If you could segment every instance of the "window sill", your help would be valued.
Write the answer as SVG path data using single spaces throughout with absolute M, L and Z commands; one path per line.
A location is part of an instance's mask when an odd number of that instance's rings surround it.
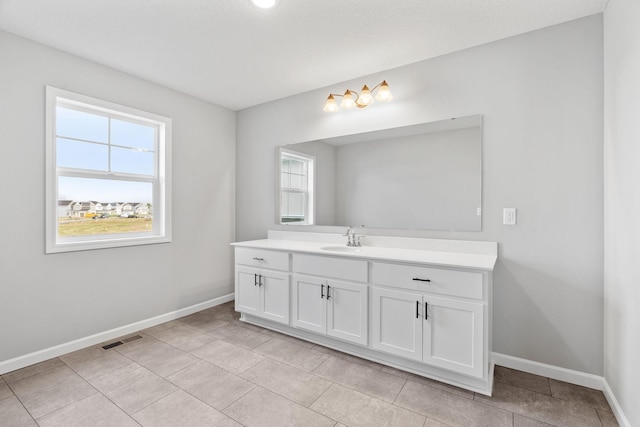
M 167 236 L 136 236 L 134 237 L 111 239 L 108 238 L 100 239 L 93 238 L 92 240 L 82 241 L 77 240 L 64 242 L 59 242 L 53 245 L 46 247 L 46 254 L 69 252 L 92 250 L 144 245 L 167 243 L 171 243 L 171 238 Z

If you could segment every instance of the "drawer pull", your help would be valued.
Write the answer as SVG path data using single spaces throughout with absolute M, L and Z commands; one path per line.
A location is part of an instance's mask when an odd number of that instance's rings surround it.
M 321 299 L 324 298 L 324 284 L 322 284 L 321 287 Z
M 431 281 L 430 279 L 424 279 L 416 278 L 411 279 L 414 281 L 428 282 L 432 282 Z
M 264 258 L 260 257 L 253 257 L 253 260 L 260 261 L 264 261 Z
M 425 320 L 428 320 L 428 302 L 425 301 Z
M 330 285 L 327 285 L 327 292 L 326 299 L 329 300 L 330 296 Z
M 416 318 L 419 318 L 419 308 L 420 302 L 418 301 L 416 301 Z

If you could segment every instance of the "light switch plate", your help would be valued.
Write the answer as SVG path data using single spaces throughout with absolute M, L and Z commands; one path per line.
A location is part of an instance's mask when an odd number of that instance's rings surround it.
M 517 221 L 517 217 L 516 208 L 504 208 L 503 211 L 503 224 L 506 225 L 516 225 Z

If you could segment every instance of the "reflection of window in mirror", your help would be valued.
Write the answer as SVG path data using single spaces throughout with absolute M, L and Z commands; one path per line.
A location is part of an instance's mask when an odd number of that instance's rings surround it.
M 280 205 L 279 222 L 282 224 L 313 224 L 314 190 L 314 166 L 315 158 L 312 156 L 283 149 L 280 149 Z

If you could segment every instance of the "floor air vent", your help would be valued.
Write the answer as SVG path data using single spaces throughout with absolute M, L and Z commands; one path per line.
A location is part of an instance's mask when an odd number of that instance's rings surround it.
M 118 341 L 102 346 L 103 349 L 106 350 L 134 341 L 143 338 L 142 336 L 138 335 L 134 335 Z
M 111 343 L 102 347 L 105 350 L 111 349 L 112 348 L 123 344 L 123 342 L 121 341 L 117 341 L 112 343 Z

